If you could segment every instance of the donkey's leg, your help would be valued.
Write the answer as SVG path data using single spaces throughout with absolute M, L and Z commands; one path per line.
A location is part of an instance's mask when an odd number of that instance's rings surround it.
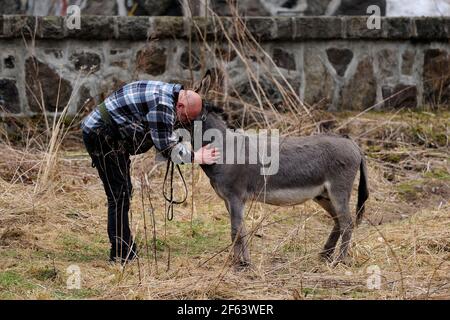
M 340 232 L 339 221 L 335 209 L 334 209 L 330 200 L 320 196 L 313 200 L 317 203 L 329 213 L 333 219 L 334 225 L 332 230 L 324 246 L 323 250 L 320 254 L 321 258 L 322 258 L 326 261 L 331 262 L 333 253 L 334 253 L 337 242 L 340 236 Z
M 246 237 L 246 232 L 244 220 L 244 210 L 245 206 L 244 202 L 236 198 L 232 198 L 225 200 L 227 208 L 229 212 L 231 220 L 231 238 L 234 244 L 233 248 L 234 252 L 233 262 L 242 266 L 246 266 L 250 264 L 250 258 L 245 237 Z
M 354 225 L 353 226 L 353 221 L 350 215 L 349 210 L 347 210 L 345 214 L 343 214 L 340 218 L 339 217 L 342 240 L 339 255 L 337 258 L 337 262 L 349 263 L 348 262 L 348 251 L 351 243 L 351 239 Z
M 347 261 L 348 250 L 350 245 L 353 228 L 353 221 L 350 213 L 349 204 L 351 190 L 345 190 L 345 188 L 341 186 L 341 188 L 337 187 L 333 188 L 331 192 L 329 191 L 330 198 L 333 206 L 336 210 L 337 219 L 338 219 L 341 238 L 342 241 L 339 254 L 335 262 L 341 262 L 345 263 L 349 261 Z

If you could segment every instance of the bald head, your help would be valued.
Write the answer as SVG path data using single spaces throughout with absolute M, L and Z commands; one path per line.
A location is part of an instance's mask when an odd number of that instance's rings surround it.
M 202 100 L 199 94 L 191 90 L 181 90 L 179 94 L 178 101 L 176 105 L 176 109 L 177 119 L 182 123 L 188 123 L 199 116 L 201 112 L 202 108 Z

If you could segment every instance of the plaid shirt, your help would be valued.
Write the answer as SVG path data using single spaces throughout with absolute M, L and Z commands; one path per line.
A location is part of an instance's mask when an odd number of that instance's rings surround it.
M 109 96 L 104 102 L 107 110 L 112 119 L 116 124 L 122 139 L 134 139 L 139 136 L 141 140 L 150 138 L 158 151 L 162 152 L 164 156 L 168 157 L 175 146 L 181 158 L 191 153 L 184 144 L 179 143 L 173 131 L 176 119 L 175 106 L 180 90 L 184 88 L 179 84 L 171 84 L 158 81 L 137 81 L 124 86 Z M 92 113 L 85 118 L 82 124 L 82 128 L 84 132 L 89 133 L 94 131 L 102 125 L 101 115 L 97 107 Z

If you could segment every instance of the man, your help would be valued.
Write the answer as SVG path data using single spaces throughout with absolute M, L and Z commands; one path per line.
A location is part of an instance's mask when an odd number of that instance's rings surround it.
M 97 168 L 100 177 L 103 183 L 108 202 L 108 234 L 111 245 L 110 260 L 124 263 L 135 258 L 137 250 L 130 231 L 128 215 L 132 190 L 130 175 L 130 155 L 146 152 L 154 145 L 158 152 L 167 158 L 174 154 L 178 154 L 183 159 L 190 158 L 192 162 L 203 164 L 214 164 L 220 155 L 217 149 L 206 146 L 195 152 L 189 151 L 184 144 L 178 142 L 173 132 L 177 120 L 181 125 L 187 124 L 199 116 L 202 110 L 202 99 L 196 92 L 189 90 L 184 90 L 181 84 L 172 84 L 156 81 L 138 81 L 126 85 L 112 94 L 82 121 L 83 138 L 86 148 L 92 159 L 92 166 Z

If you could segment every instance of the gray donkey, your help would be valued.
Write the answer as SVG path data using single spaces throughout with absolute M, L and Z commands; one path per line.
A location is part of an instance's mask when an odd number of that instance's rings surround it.
M 365 203 L 368 198 L 368 179 L 364 155 L 359 147 L 351 139 L 335 135 L 316 135 L 305 137 L 290 137 L 280 138 L 278 143 L 267 140 L 271 151 L 279 149 L 279 164 L 278 173 L 271 175 L 261 175 L 262 163 L 250 164 L 249 155 L 257 150 L 254 140 L 242 133 L 231 132 L 218 112 L 218 108 L 205 103 L 200 117 L 202 134 L 211 128 L 220 133 L 212 143 L 219 147 L 225 145 L 225 139 L 234 138 L 241 138 L 234 159 L 227 159 L 227 149 L 222 149 L 223 164 L 203 165 L 201 167 L 210 180 L 212 186 L 216 192 L 224 201 L 231 218 L 231 236 L 234 247 L 234 264 L 245 266 L 251 262 L 246 239 L 247 234 L 244 223 L 245 204 L 249 201 L 256 201 L 279 206 L 290 206 L 300 204 L 311 199 L 324 208 L 334 220 L 334 226 L 320 256 L 327 261 L 346 262 L 347 255 L 354 226 L 349 206 L 352 188 L 358 169 L 360 169 L 360 178 L 358 192 L 356 223 L 360 222 L 363 216 Z M 240 156 L 239 152 L 245 152 L 245 164 L 236 164 L 236 157 Z M 339 254 L 333 259 L 334 251 L 340 236 L 342 240 Z M 202 141 L 203 146 L 211 141 Z

